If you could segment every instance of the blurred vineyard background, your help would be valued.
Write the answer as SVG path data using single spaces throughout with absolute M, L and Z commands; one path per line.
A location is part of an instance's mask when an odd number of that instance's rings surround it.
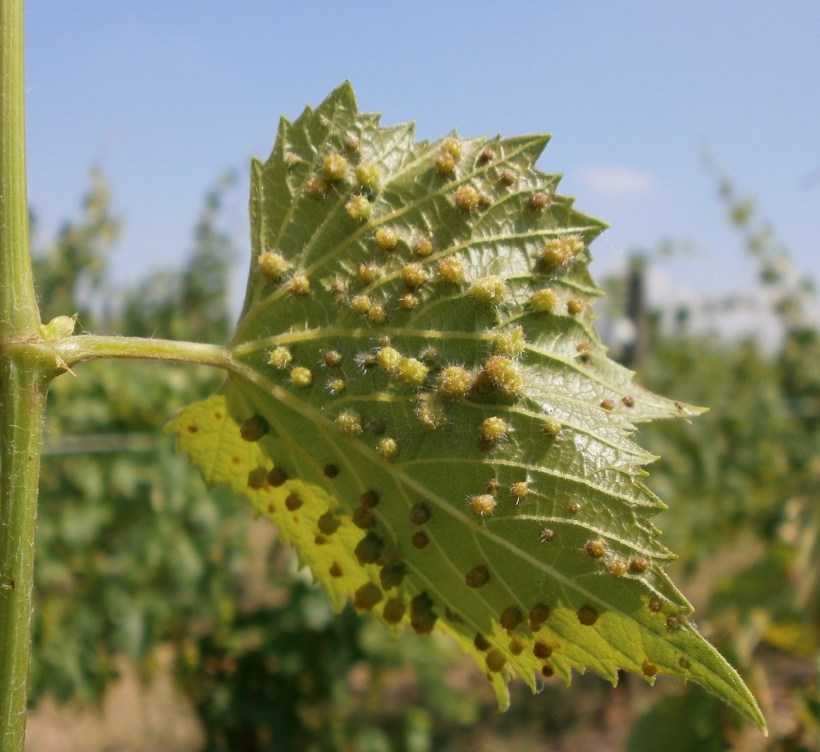
M 589 750 L 665 751 L 774 750 L 805 752 L 820 749 L 820 540 L 820 336 L 811 281 L 795 278 L 786 251 L 755 205 L 719 176 L 716 193 L 759 275 L 759 287 L 742 300 L 713 300 L 672 308 L 646 294 L 648 281 L 669 253 L 686 253 L 673 242 L 635 253 L 628 269 L 603 281 L 610 294 L 599 313 L 614 350 L 648 386 L 686 401 L 711 406 L 711 412 L 693 424 L 664 424 L 641 430 L 641 440 L 664 459 L 652 467 L 651 485 L 671 507 L 658 520 L 678 558 L 674 574 L 696 607 L 699 626 L 749 679 L 771 726 L 769 739 L 738 724 L 732 713 L 698 689 L 660 680 L 653 690 L 633 676 L 614 689 L 594 677 L 578 677 L 570 689 L 548 682 L 537 697 L 515 686 L 511 711 L 500 716 L 486 681 L 448 642 L 405 635 L 395 638 L 379 625 L 347 610 L 338 619 L 267 525 L 251 519 L 243 503 L 218 490 L 210 492 L 162 434 L 163 423 L 182 405 L 208 393 L 221 377 L 199 368 L 100 362 L 55 381 L 50 397 L 42 482 L 30 750 L 72 752 L 260 752 L 279 750 L 375 752 Z M 108 270 L 121 226 L 104 176 L 95 171 L 76 215 L 34 249 L 43 318 L 76 310 L 80 330 L 222 342 L 230 332 L 229 271 L 247 260 L 224 226 L 224 197 L 239 187 L 225 175 L 207 192 L 185 262 L 114 290 Z M 774 324 L 758 337 L 729 337 L 719 323 L 741 307 Z

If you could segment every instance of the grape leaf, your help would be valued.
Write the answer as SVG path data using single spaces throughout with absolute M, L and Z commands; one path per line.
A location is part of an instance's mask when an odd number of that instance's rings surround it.
M 690 622 L 691 606 L 666 575 L 663 565 L 672 558 L 650 518 L 665 506 L 643 482 L 651 456 L 632 441 L 636 424 L 654 419 L 693 416 L 701 410 L 654 395 L 636 384 L 631 372 L 609 360 L 593 325 L 591 304 L 600 292 L 588 274 L 590 242 L 605 228 L 555 192 L 559 179 L 533 167 L 549 138 L 542 135 L 415 142 L 413 124 L 380 127 L 378 116 L 358 113 L 352 88 L 346 83 L 292 123 L 282 119 L 270 159 L 252 164 L 250 213 L 253 254 L 244 308 L 230 348 L 232 366 L 221 392 L 184 410 L 168 426 L 209 484 L 229 485 L 275 523 L 340 609 L 348 600 L 397 627 L 408 625 L 423 635 L 437 629 L 450 633 L 487 673 L 503 708 L 507 703 L 507 680 L 517 675 L 535 689 L 544 677 L 571 678 L 572 671 L 591 669 L 615 684 L 620 669 L 640 673 L 650 682 L 663 672 L 698 683 L 762 727 L 764 721 L 753 697 L 735 672 Z

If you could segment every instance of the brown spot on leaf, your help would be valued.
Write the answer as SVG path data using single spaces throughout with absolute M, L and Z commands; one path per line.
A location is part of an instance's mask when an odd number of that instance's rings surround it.
M 385 546 L 383 539 L 373 532 L 369 532 L 359 541 L 354 550 L 354 554 L 361 565 L 376 563 L 379 559 L 384 550 Z
M 411 508 L 410 515 L 410 521 L 416 525 L 422 525 L 427 523 L 431 517 L 431 513 L 429 507 L 422 503 L 417 503 Z
M 490 580 L 490 573 L 488 569 L 485 565 L 481 564 L 474 567 L 465 575 L 465 582 L 469 587 L 476 588 L 483 586 Z
M 258 441 L 269 432 L 270 427 L 266 419 L 260 415 L 255 415 L 243 422 L 240 428 L 240 434 L 243 439 L 250 442 L 254 442 Z
M 599 617 L 597 610 L 588 605 L 584 605 L 578 609 L 577 616 L 580 623 L 587 626 L 590 626 L 595 624 Z
M 287 496 L 285 503 L 288 510 L 292 511 L 296 511 L 303 505 L 303 501 L 301 497 L 296 493 L 292 493 Z
M 430 541 L 429 537 L 426 532 L 422 531 L 417 531 L 412 537 L 412 543 L 415 548 L 420 549 L 426 548 L 429 545 Z
M 390 624 L 396 624 L 400 622 L 405 614 L 406 608 L 405 604 L 400 598 L 391 598 L 386 603 L 383 609 L 382 615 L 386 622 Z
M 288 476 L 286 472 L 279 467 L 275 467 L 268 473 L 268 481 L 272 487 L 280 487 L 288 480 Z
M 383 599 L 383 595 L 380 589 L 374 583 L 367 583 L 356 590 L 353 601 L 355 607 L 359 610 L 370 610 Z
M 503 611 L 500 618 L 500 622 L 503 627 L 508 630 L 513 630 L 523 621 L 523 615 L 520 609 L 514 606 L 510 606 Z
M 537 658 L 541 659 L 545 659 L 550 657 L 552 653 L 552 648 L 544 642 L 540 641 L 535 641 L 533 648 L 533 653 Z

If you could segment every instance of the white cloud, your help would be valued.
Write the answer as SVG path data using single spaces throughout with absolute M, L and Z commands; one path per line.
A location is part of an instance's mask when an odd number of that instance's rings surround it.
M 645 194 L 651 191 L 655 183 L 655 179 L 652 172 L 617 166 L 580 167 L 578 174 L 580 181 L 591 190 L 605 195 L 609 197 L 619 197 Z

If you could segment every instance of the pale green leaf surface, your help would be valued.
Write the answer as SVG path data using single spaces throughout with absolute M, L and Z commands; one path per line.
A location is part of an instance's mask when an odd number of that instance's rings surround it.
M 632 441 L 637 422 L 695 415 L 701 410 L 660 397 L 634 384 L 633 373 L 609 360 L 593 327 L 590 304 L 600 292 L 588 274 L 589 244 L 605 227 L 554 193 L 558 179 L 533 168 L 548 139 L 544 135 L 415 143 L 412 125 L 381 128 L 376 116 L 358 113 L 351 87 L 344 85 L 292 123 L 282 119 L 271 158 L 253 164 L 251 207 L 253 257 L 243 313 L 231 345 L 233 366 L 221 394 L 186 408 L 170 425 L 183 449 L 211 484 L 229 485 L 274 521 L 339 609 L 350 598 L 362 610 L 393 617 L 423 633 L 434 627 L 451 633 L 483 667 L 505 706 L 507 679 L 518 676 L 536 688 L 543 674 L 570 679 L 572 671 L 591 669 L 615 684 L 618 671 L 675 675 L 703 686 L 761 726 L 764 721 L 751 694 L 729 664 L 703 639 L 689 619 L 691 607 L 663 570 L 671 556 L 650 519 L 664 506 L 644 483 L 644 465 L 655 459 Z M 442 368 L 461 365 L 474 381 L 464 396 L 448 397 L 438 393 Z M 540 260 L 548 241 L 577 236 L 577 253 L 555 269 Z M 416 358 L 429 369 L 416 384 L 401 378 L 413 363 L 384 368 L 377 354 L 388 345 L 404 359 Z M 506 392 L 491 359 L 512 341 L 521 343 L 504 365 L 521 386 Z M 471 286 L 489 276 L 502 281 L 496 305 L 475 298 Z M 276 280 L 263 273 L 258 258 L 265 250 L 279 254 L 290 266 Z M 322 184 L 325 158 L 332 153 L 345 157 L 344 178 Z M 378 166 L 378 188 L 361 188 L 354 172 L 362 164 Z M 554 292 L 553 312 L 534 311 L 529 296 L 546 287 Z M 482 438 L 482 422 L 490 416 L 504 421 L 505 434 L 494 442 Z M 460 261 L 464 281 L 453 283 L 440 278 L 439 262 Z M 442 175 L 436 162 L 456 141 L 460 146 L 452 175 Z M 354 196 L 366 198 L 370 219 L 353 219 L 346 208 Z M 406 283 L 408 263 L 417 263 L 428 280 L 410 291 Z M 479 517 L 470 501 L 494 493 L 495 511 Z M 457 190 L 470 185 L 481 202 L 470 209 L 459 205 Z M 384 312 L 373 319 L 354 308 L 363 294 Z M 385 252 L 375 238 L 379 228 L 394 232 L 397 247 Z M 284 347 L 293 362 L 278 368 L 268 358 Z M 549 618 L 533 624 L 528 617 L 535 606 L 549 606 Z M 431 254 L 420 257 L 413 248 L 421 237 L 431 240 Z M 382 276 L 360 278 L 361 264 L 378 266 Z M 477 567 L 486 568 L 487 582 L 467 584 Z M 516 503 L 511 487 L 526 481 L 528 493 Z M 388 458 L 378 451 L 390 437 L 398 450 Z M 429 511 L 427 522 L 411 521 L 411 509 Z M 398 301 L 411 291 L 418 300 L 411 310 Z M 532 208 L 536 193 L 550 197 L 547 207 Z M 294 291 L 303 275 L 310 283 L 307 295 Z M 342 356 L 338 364 L 326 361 L 329 350 Z M 400 584 L 384 576 L 401 570 Z M 476 648 L 476 634 L 492 646 Z M 583 309 L 570 313 L 570 299 Z

